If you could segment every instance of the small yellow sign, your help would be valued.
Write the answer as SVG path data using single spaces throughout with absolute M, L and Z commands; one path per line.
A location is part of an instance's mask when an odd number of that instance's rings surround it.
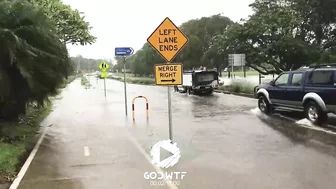
M 182 64 L 174 63 L 170 63 L 172 64 L 156 64 L 154 67 L 155 77 L 155 81 L 156 85 L 182 85 L 183 80 L 182 78 L 183 72 L 183 68 Z
M 99 66 L 100 70 L 105 71 L 109 68 L 109 66 L 106 62 L 102 62 Z
M 171 62 L 188 42 L 188 40 L 187 36 L 183 34 L 175 24 L 167 17 L 164 20 L 155 30 L 148 38 L 147 41 L 167 62 Z
M 109 74 L 105 71 L 102 71 L 101 74 L 101 78 L 106 78 L 108 75 Z

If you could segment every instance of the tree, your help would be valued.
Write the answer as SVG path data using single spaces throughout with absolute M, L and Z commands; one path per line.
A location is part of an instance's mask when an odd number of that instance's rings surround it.
M 255 13 L 247 20 L 241 24 L 236 24 L 225 32 L 221 38 L 226 40 L 220 43 L 225 44 L 221 49 L 228 49 L 232 52 L 237 53 L 245 53 L 246 55 L 247 65 L 259 71 L 260 73 L 267 74 L 274 71 L 277 73 L 284 71 L 298 68 L 304 65 L 309 65 L 315 62 L 319 59 L 320 50 L 319 46 L 308 38 L 308 33 L 299 32 L 302 27 L 303 20 L 300 14 L 292 8 L 293 3 L 282 0 L 258 0 L 253 4 L 251 5 Z M 264 64 L 273 66 L 273 70 L 268 70 L 264 65 Z
M 61 85 L 71 70 L 71 66 L 63 36 L 60 32 L 56 22 L 46 14 L 53 4 L 38 5 L 28 1 L 10 0 L 4 0 L 0 2 L 0 82 L 0 120 L 14 120 L 18 118 L 19 114 L 25 113 L 25 108 L 28 103 L 35 102 L 42 106 L 48 95 L 57 93 L 57 88 Z M 80 30 L 77 25 L 73 25 L 73 31 Z M 85 44 L 85 37 L 81 39 L 83 44 Z M 52 3 L 55 1 L 47 1 Z
M 94 43 L 96 41 L 96 37 L 95 37 L 90 34 L 90 29 L 93 28 L 89 26 L 89 23 L 84 20 L 85 18 L 78 10 L 74 10 L 68 5 L 63 4 L 61 0 L 29 0 L 30 2 L 36 4 L 34 5 L 40 6 L 49 19 L 53 20 L 56 25 L 56 30 L 58 35 L 60 36 L 63 43 L 68 44 L 76 44 L 85 45 Z
M 90 71 L 94 70 L 96 71 L 100 71 L 99 66 L 102 62 L 106 62 L 109 66 L 109 69 L 112 69 L 113 65 L 111 61 L 109 60 L 100 59 L 84 58 L 83 56 L 79 55 L 78 56 L 70 58 L 72 63 L 76 70 L 81 70 Z
M 212 43 L 212 39 L 218 35 L 223 33 L 233 22 L 227 17 L 218 14 L 210 17 L 204 17 L 200 19 L 192 20 L 186 22 L 181 25 L 181 30 L 188 36 L 189 40 L 189 44 L 183 50 L 180 54 L 177 59 L 184 64 L 184 68 L 193 68 L 202 66 L 211 67 L 215 67 L 219 70 L 223 67 L 225 59 L 223 58 L 223 54 L 217 54 Z
M 183 32 L 189 38 L 189 42 L 186 47 L 182 50 L 174 61 L 183 63 L 184 69 L 190 69 L 202 66 L 207 66 L 219 68 L 222 68 L 224 63 L 224 59 L 222 54 L 218 55 L 213 53 L 212 49 L 210 49 L 211 43 L 211 39 L 218 35 L 223 33 L 226 28 L 233 23 L 229 18 L 219 15 L 214 15 L 210 17 L 204 17 L 200 19 L 191 20 L 186 22 L 182 24 L 180 28 Z M 153 74 L 153 68 L 154 64 L 163 63 L 165 62 L 159 54 L 150 46 L 146 43 L 141 49 L 133 55 L 127 58 L 127 67 L 130 68 L 133 73 L 139 75 L 148 75 Z M 119 69 L 123 67 L 122 63 L 117 63 L 116 68 L 118 67 Z M 211 57 L 215 55 L 215 57 Z

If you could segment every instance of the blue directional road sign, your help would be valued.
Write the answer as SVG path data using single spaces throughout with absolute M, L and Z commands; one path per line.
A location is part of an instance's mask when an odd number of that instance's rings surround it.
M 129 56 L 133 54 L 134 50 L 130 47 L 118 47 L 116 48 L 115 49 L 115 56 Z

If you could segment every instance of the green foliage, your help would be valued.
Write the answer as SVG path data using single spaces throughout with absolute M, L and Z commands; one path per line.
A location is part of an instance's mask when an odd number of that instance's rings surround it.
M 303 0 L 256 0 L 250 5 L 254 12 L 247 20 L 243 20 L 239 23 L 233 23 L 229 18 L 219 15 L 190 20 L 182 24 L 179 28 L 189 37 L 189 43 L 180 53 L 175 60 L 175 62 L 181 62 L 186 69 L 197 68 L 201 66 L 216 68 L 220 73 L 223 68 L 228 67 L 228 54 L 238 53 L 246 54 L 247 65 L 264 74 L 278 73 L 313 64 L 336 62 L 336 0 L 313 0 L 309 1 Z M 164 63 L 160 55 L 146 44 L 137 52 L 132 56 L 127 58 L 126 68 L 133 73 L 143 76 L 147 76 L 153 73 L 153 65 L 159 63 Z M 123 69 L 123 58 L 117 58 L 118 63 L 114 68 L 119 70 Z
M 153 85 L 155 84 L 155 80 L 153 78 L 139 77 L 133 77 L 128 76 L 127 78 L 126 76 L 126 82 L 136 84 L 149 85 Z M 117 80 L 124 82 L 122 81 L 124 81 L 124 77 L 118 76 L 111 78 Z
M 27 103 L 36 102 L 42 106 L 49 95 L 57 94 L 57 89 L 63 85 L 64 78 L 66 79 L 73 69 L 69 58 L 66 43 L 74 43 L 85 44 L 94 42 L 94 38 L 89 33 L 89 26 L 79 15 L 78 11 L 74 11 L 60 1 L 55 0 L 22 1 L 16 0 L 12 1 L 6 0 L 0 1 L 0 97 L 0 120 L 16 120 L 20 114 L 25 113 Z
M 110 60 L 96 59 L 84 58 L 83 56 L 79 55 L 80 56 L 72 57 L 71 58 L 71 63 L 74 70 L 78 70 L 93 71 L 100 71 L 99 67 L 100 63 L 105 62 L 111 66 L 108 68 L 112 70 L 113 66 L 111 61 Z
M 82 76 L 84 77 L 81 77 L 81 85 L 86 86 L 90 86 L 91 85 L 89 81 L 86 77 Z
M 36 134 L 40 128 L 39 125 L 42 120 L 50 113 L 51 109 L 51 104 L 47 103 L 45 107 L 39 108 L 32 104 L 28 105 L 27 111 L 26 115 L 21 117 L 19 123 L 12 123 L 4 122 L 0 123 L 0 181 L 12 181 L 15 177 L 20 166 L 25 162 L 21 161 L 26 158 L 29 154 L 29 149 L 33 149 Z
M 28 1 L 40 7 L 48 17 L 51 20 L 56 24 L 56 29 L 57 33 L 61 38 L 62 42 L 65 43 L 85 45 L 94 43 L 96 41 L 96 37 L 95 37 L 90 34 L 90 29 L 93 28 L 89 26 L 89 23 L 84 20 L 84 16 L 78 10 L 74 10 L 68 5 L 63 4 L 62 0 L 30 0 Z
M 200 19 L 191 20 L 187 22 L 182 24 L 180 28 L 189 39 L 189 42 L 185 48 L 181 52 L 174 61 L 177 62 L 182 62 L 186 69 L 203 66 L 207 66 L 219 68 L 224 68 L 226 64 L 223 60 L 225 59 L 225 55 L 221 54 L 213 53 L 213 51 L 208 51 L 211 45 L 210 40 L 215 36 L 222 33 L 227 27 L 233 23 L 229 18 L 219 15 L 215 15 L 210 17 L 204 17 Z M 162 63 L 166 62 L 162 58 L 150 45 L 146 43 L 141 50 L 137 51 L 134 55 L 126 58 L 126 70 L 130 70 L 129 71 L 140 76 L 149 76 L 153 74 L 153 68 L 154 64 Z M 124 67 L 124 61 L 123 57 L 116 57 L 117 63 L 113 69 L 121 71 Z
M 233 82 L 231 85 L 227 86 L 220 86 L 219 89 L 222 90 L 235 93 L 240 93 L 253 94 L 254 90 L 254 85 L 251 84 L 246 82 Z
M 277 73 L 298 68 L 304 66 L 328 60 L 332 53 L 327 44 L 331 44 L 330 37 L 331 30 L 336 31 L 331 26 L 335 23 L 335 19 L 331 22 L 323 19 L 319 17 L 327 13 L 323 11 L 330 11 L 328 14 L 332 14 L 330 10 L 320 10 L 317 1 L 307 1 L 295 0 L 290 2 L 282 0 L 256 0 L 251 6 L 255 12 L 249 19 L 242 23 L 236 25 L 225 32 L 221 38 L 222 49 L 227 49 L 231 52 L 238 53 L 246 53 L 247 64 L 262 73 L 267 74 L 273 70 Z M 323 53 L 327 53 L 323 60 L 320 58 Z M 332 5 L 333 1 L 326 1 L 326 3 Z

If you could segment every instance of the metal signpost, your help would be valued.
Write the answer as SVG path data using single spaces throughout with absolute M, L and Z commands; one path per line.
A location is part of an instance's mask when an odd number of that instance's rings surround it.
M 182 85 L 182 76 L 183 70 L 181 64 L 170 64 L 172 61 L 185 46 L 188 42 L 187 36 L 183 34 L 175 24 L 167 17 L 163 21 L 154 31 L 148 38 L 147 41 L 162 57 L 162 58 L 166 60 L 167 64 L 155 65 L 154 70 L 155 68 L 155 75 L 156 85 L 167 85 L 168 99 L 168 105 L 169 127 L 169 139 L 173 142 L 172 125 L 171 97 L 171 92 L 170 85 Z
M 109 67 L 109 66 L 106 62 L 102 62 L 99 66 L 99 67 L 101 71 L 101 76 L 104 80 L 104 94 L 106 98 L 106 78 L 108 74 L 107 75 L 107 70 Z
M 233 73 L 234 66 L 241 66 L 242 68 L 243 73 L 244 71 L 244 78 L 245 76 L 245 68 L 244 70 L 245 62 L 245 54 L 229 54 L 228 57 L 229 65 L 231 65 L 231 73 Z
M 132 55 L 134 51 L 133 48 L 129 47 L 119 47 L 115 48 L 115 56 L 123 56 L 124 60 L 124 90 L 125 106 L 125 113 L 127 117 L 127 100 L 126 83 L 126 56 L 128 56 Z

